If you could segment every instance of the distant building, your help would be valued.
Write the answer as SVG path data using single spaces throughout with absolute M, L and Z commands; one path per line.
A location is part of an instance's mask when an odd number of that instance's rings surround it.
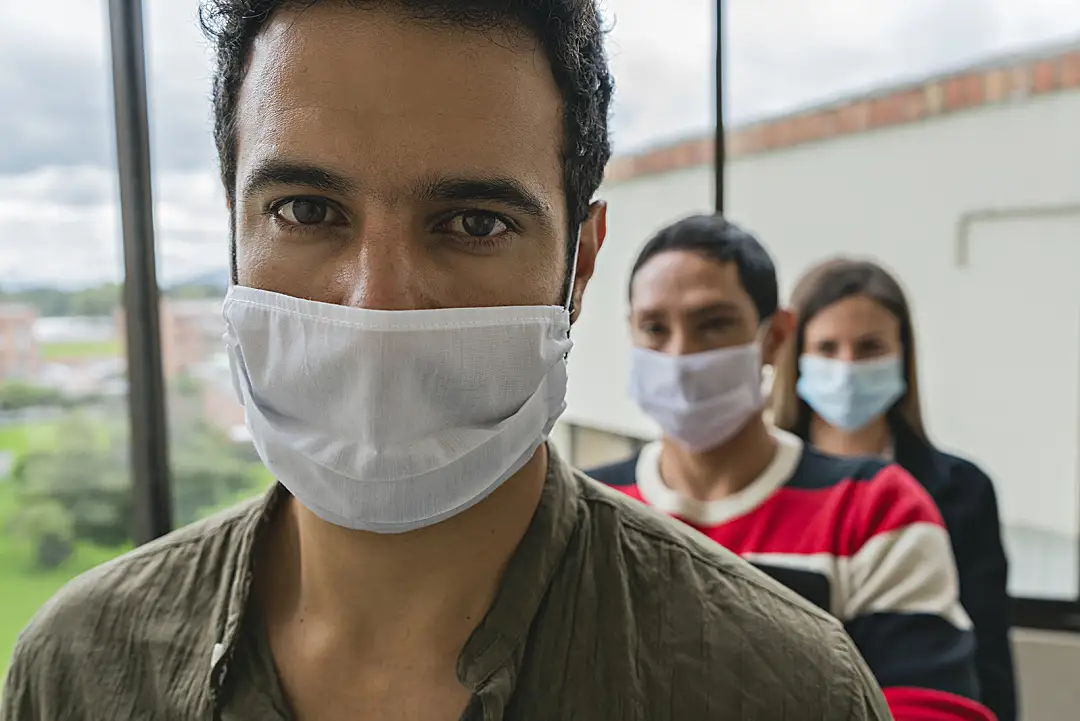
M 203 418 L 236 443 L 250 442 L 251 439 L 246 427 L 244 410 L 239 401 L 233 385 L 227 357 L 224 352 L 218 352 L 195 369 L 193 374 L 200 382 L 200 396 Z
M 204 362 L 220 350 L 225 329 L 222 313 L 222 300 L 180 300 L 164 299 L 161 304 L 161 329 L 164 372 L 167 380 L 180 374 L 190 373 L 194 366 Z
M 39 348 L 34 333 L 34 325 L 37 319 L 37 311 L 30 306 L 10 304 L 0 304 L 0 381 L 13 380 L 30 380 L 39 372 L 41 362 Z
M 227 357 L 224 352 L 223 336 L 225 331 L 221 299 L 179 299 L 161 298 L 159 316 L 163 372 L 166 382 L 185 377 L 197 384 L 202 415 L 205 420 L 235 442 L 251 442 L 245 427 L 244 413 L 232 385 Z M 123 339 L 126 328 L 122 309 L 116 313 L 116 324 L 119 336 Z
M 213 299 L 201 300 L 177 300 L 162 297 L 159 309 L 163 372 L 167 381 L 184 374 L 189 374 L 200 364 L 205 362 L 221 349 L 225 329 L 222 314 L 222 301 Z M 123 308 L 116 312 L 116 325 L 119 336 L 124 339 L 126 329 Z

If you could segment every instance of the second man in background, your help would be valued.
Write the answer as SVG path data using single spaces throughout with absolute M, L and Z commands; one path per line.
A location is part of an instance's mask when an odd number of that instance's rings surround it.
M 933 718 L 990 719 L 994 716 L 979 703 L 971 622 L 959 604 L 957 574 L 946 529 L 932 499 L 902 467 L 870 459 L 841 459 L 818 453 L 792 434 L 768 426 L 763 417 L 762 366 L 772 362 L 791 334 L 794 319 L 780 307 L 774 262 L 756 238 L 718 216 L 692 216 L 661 231 L 646 244 L 633 266 L 629 287 L 633 349 L 630 393 L 663 430 L 663 437 L 627 461 L 590 471 L 591 476 L 691 525 L 840 619 L 874 672 L 898 721 Z

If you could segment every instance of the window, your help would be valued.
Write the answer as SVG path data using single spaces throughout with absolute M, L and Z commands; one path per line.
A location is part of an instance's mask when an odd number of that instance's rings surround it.
M 40 605 L 73 576 L 131 547 L 132 490 L 128 456 L 128 425 L 123 332 L 116 322 L 122 281 L 114 145 L 108 89 L 107 37 L 103 31 L 104 4 L 82 0 L 64 4 L 61 22 L 43 22 L 41 7 L 30 4 L 6 4 L 0 30 L 0 67 L 19 70 L 0 74 L 0 96 L 18 101 L 0 116 L 4 139 L 0 149 L 0 589 L 0 678 L 4 675 L 16 636 Z
M 713 210 L 721 174 L 725 213 L 761 235 L 780 263 L 783 292 L 813 261 L 839 252 L 877 257 L 896 271 L 908 288 L 916 314 L 924 408 L 934 440 L 980 464 L 996 483 L 1022 622 L 1061 627 L 1080 610 L 1080 388 L 1079 177 L 1080 48 L 1074 41 L 1080 22 L 1056 3 L 966 3 L 729 0 L 725 3 L 726 77 L 714 76 L 715 7 L 711 0 L 606 0 L 610 52 L 619 90 L 613 111 L 615 154 L 600 194 L 610 201 L 609 239 L 588 295 L 588 310 L 574 330 L 568 410 L 555 439 L 572 462 L 587 467 L 629 455 L 657 430 L 627 398 L 626 279 L 637 250 L 652 232 L 680 216 Z M 41 603 L 74 575 L 134 545 L 125 326 L 119 213 L 103 1 L 71 0 L 63 5 L 63 22 L 44 23 L 33 6 L 10 7 L 0 28 L 0 62 L 21 71 L 0 76 L 0 96 L 19 99 L 19 112 L 0 115 L 6 142 L 0 150 L 0 582 L 0 675 L 17 633 Z M 174 520 L 183 524 L 267 487 L 270 479 L 252 450 L 220 350 L 220 303 L 225 291 L 227 222 L 206 110 L 208 59 L 194 23 L 196 1 L 146 3 L 159 268 L 162 372 L 168 403 Z M 716 81 L 726 83 L 726 166 L 715 166 Z

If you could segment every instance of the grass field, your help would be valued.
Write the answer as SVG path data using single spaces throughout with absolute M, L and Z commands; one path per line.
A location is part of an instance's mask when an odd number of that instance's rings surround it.
M 12 452 L 17 458 L 35 449 L 50 447 L 55 437 L 55 427 L 52 423 L 32 426 L 22 425 L 0 426 L 0 451 Z
M 32 547 L 4 532 L 15 509 L 15 493 L 9 481 L 0 480 L 0 590 L 0 678 L 4 677 L 17 635 L 41 605 L 74 576 L 120 553 L 125 549 L 101 549 L 90 546 L 77 548 L 75 553 L 60 568 L 41 573 L 33 568 Z M 55 427 L 51 425 L 0 427 L 0 451 L 8 451 L 20 456 L 33 450 L 50 447 L 55 436 Z
M 35 571 L 32 566 L 32 550 L 9 536 L 0 535 L 0 587 L 3 591 L 0 595 L 0 679 L 5 675 L 18 633 L 28 622 L 36 611 L 67 582 L 79 574 L 121 553 L 124 549 L 104 549 L 93 547 L 80 547 L 61 567 L 48 572 Z M 0 523 L 5 523 L 12 509 L 11 488 L 0 488 Z
M 42 356 L 46 361 L 87 360 L 102 358 L 112 358 L 120 356 L 123 350 L 118 340 L 107 340 L 105 341 L 70 342 L 43 343 L 40 347 Z
M 16 510 L 17 496 L 11 480 L 0 479 L 0 681 L 4 677 L 17 636 L 38 609 L 67 582 L 79 574 L 124 552 L 127 548 L 108 549 L 88 545 L 77 546 L 74 553 L 60 568 L 45 572 L 34 569 L 34 550 L 31 545 L 8 532 L 9 522 Z M 0 427 L 0 452 L 12 453 L 16 458 L 38 450 L 47 450 L 55 446 L 58 433 L 65 427 L 61 423 L 47 423 L 30 426 L 25 425 Z M 237 492 L 234 498 L 223 499 L 219 507 L 223 508 L 263 491 L 273 480 L 269 472 L 259 464 L 253 464 L 251 489 Z M 208 515 L 218 509 L 206 509 L 201 515 Z

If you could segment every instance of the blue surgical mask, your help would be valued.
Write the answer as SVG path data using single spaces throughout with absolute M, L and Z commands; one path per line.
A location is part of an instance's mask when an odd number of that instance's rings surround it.
M 850 362 L 803 354 L 799 360 L 798 394 L 820 418 L 832 426 L 850 432 L 860 429 L 874 419 L 888 411 L 907 390 L 902 360 L 898 355 L 868 361 Z

